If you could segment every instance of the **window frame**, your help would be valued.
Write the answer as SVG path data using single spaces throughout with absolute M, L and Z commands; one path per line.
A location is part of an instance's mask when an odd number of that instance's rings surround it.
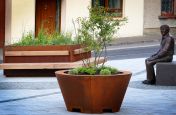
M 123 11 L 123 0 L 120 0 L 120 8 L 109 8 L 109 0 L 104 0 L 105 3 L 103 4 L 106 6 L 104 6 L 107 10 L 108 12 L 117 13 L 120 15 L 114 17 L 122 17 Z M 97 0 L 92 0 L 92 8 L 94 6 L 94 2 Z M 116 12 L 116 10 L 117 10 L 117 11 Z
M 163 12 L 162 9 L 162 0 L 161 1 L 161 16 L 160 14 L 159 19 L 166 19 L 170 18 L 173 19 L 171 18 L 176 18 L 176 0 L 172 0 L 172 10 L 169 14 L 169 12 Z

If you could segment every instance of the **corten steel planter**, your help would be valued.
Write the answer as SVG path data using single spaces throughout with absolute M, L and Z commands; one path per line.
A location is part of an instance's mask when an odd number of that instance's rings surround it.
M 119 111 L 129 82 L 132 74 L 130 72 L 124 71 L 122 73 L 114 75 L 107 76 L 95 75 L 92 76 L 88 75 L 73 75 L 67 74 L 67 70 L 56 71 L 55 73 L 57 77 L 58 82 L 61 89 L 62 94 L 68 111 L 76 112 L 89 113 L 94 113 L 113 112 L 117 112 Z
M 24 67 L 25 65 L 25 63 L 49 63 L 68 62 L 73 62 L 81 60 L 86 58 L 90 58 L 91 57 L 91 53 L 90 51 L 88 52 L 82 51 L 82 47 L 79 45 L 54 45 L 52 46 L 5 46 L 3 51 L 4 55 L 3 59 L 3 63 L 24 63 Z M 44 70 L 36 69 L 26 69 L 22 70 L 16 69 L 5 69 L 3 74 L 9 77 L 18 76 L 55 76 L 54 71 L 55 73 L 56 69 L 42 69 Z
M 91 56 L 91 52 L 85 52 L 80 54 L 78 51 L 77 52 L 75 51 L 79 49 L 82 47 L 79 45 L 58 45 L 54 46 L 55 45 L 51 46 L 5 46 L 4 51 L 4 63 L 31 63 L 48 62 L 72 62 L 80 60 L 86 58 L 90 58 Z M 36 50 L 36 55 L 30 53 L 35 53 Z M 37 54 L 39 53 L 43 53 L 41 55 Z M 48 55 L 45 55 L 46 54 Z

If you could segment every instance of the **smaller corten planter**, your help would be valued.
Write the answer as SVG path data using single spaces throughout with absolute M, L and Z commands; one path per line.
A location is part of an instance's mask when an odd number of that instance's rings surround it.
M 5 46 L 3 52 L 4 50 L 4 63 L 44 63 L 51 62 L 55 63 L 62 62 L 73 62 L 78 61 L 82 59 L 89 58 L 91 57 L 91 52 L 79 52 L 79 49 L 83 48 L 79 45 L 54 45 L 52 46 Z
M 88 75 L 73 75 L 67 74 L 67 70 L 56 71 L 55 73 L 63 95 L 66 106 L 68 111 L 78 112 L 87 113 L 93 113 L 114 112 L 118 112 L 120 109 L 128 84 L 132 74 L 130 72 L 124 71 L 122 73 L 114 75 L 106 76 L 96 75 L 92 76 Z
M 91 57 L 91 52 L 89 51 L 87 52 L 82 50 L 83 48 L 79 45 L 58 45 L 54 46 L 55 45 L 51 46 L 5 46 L 3 50 L 3 63 L 6 64 L 16 64 L 20 63 L 24 64 L 25 67 L 26 63 L 50 63 L 69 62 L 74 62 Z M 37 69 L 33 68 L 35 69 L 25 69 L 21 70 L 17 69 L 4 69 L 4 75 L 8 77 L 21 76 L 55 76 L 54 71 L 55 73 L 56 69 Z

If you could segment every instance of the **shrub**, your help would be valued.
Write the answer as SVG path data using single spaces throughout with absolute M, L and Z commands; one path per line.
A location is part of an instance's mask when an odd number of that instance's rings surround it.
M 54 45 L 65 45 L 74 44 L 75 43 L 72 39 L 72 35 L 69 33 L 64 33 L 66 34 L 62 33 L 54 32 L 55 33 L 51 34 L 49 38 L 51 43 L 49 44 Z
M 72 39 L 72 35 L 68 33 L 63 33 L 53 32 L 52 34 L 48 34 L 44 29 L 40 29 L 40 30 L 37 37 L 35 38 L 33 34 L 31 33 L 33 32 L 26 33 L 28 34 L 23 34 L 22 38 L 21 39 L 18 43 L 12 44 L 15 46 L 34 46 L 43 45 L 41 46 L 46 45 L 70 45 L 75 44 L 77 43 L 73 40 Z
M 97 68 L 87 67 L 81 67 L 73 69 L 72 68 L 69 72 L 69 74 L 78 75 L 97 75 L 95 74 L 106 75 L 117 74 L 118 72 L 119 71 L 115 68 L 107 66 L 103 66 L 102 68 L 101 66 Z
M 32 32 L 28 32 L 30 33 L 25 34 L 27 35 L 23 34 L 22 37 L 21 41 L 18 41 L 20 42 L 13 44 L 16 46 L 27 46 L 32 44 L 33 46 L 34 44 L 34 34 L 33 36 Z
M 101 75 L 111 75 L 111 71 L 108 69 L 101 69 L 100 74 Z
M 111 71 L 112 74 L 117 74 L 119 72 L 118 69 L 111 67 L 110 71 Z
M 99 68 L 98 69 L 99 72 L 104 69 L 106 69 L 110 71 L 112 75 L 113 74 L 117 74 L 119 72 L 118 69 L 114 68 L 115 67 L 106 66 L 102 66 Z
M 78 69 L 71 69 L 73 70 L 69 71 L 69 74 L 76 75 L 78 75 L 79 74 Z
M 79 68 L 71 69 L 69 72 L 69 74 L 79 75 L 83 74 L 84 75 L 95 75 L 96 74 L 96 70 L 94 68 L 90 68 L 80 67 Z

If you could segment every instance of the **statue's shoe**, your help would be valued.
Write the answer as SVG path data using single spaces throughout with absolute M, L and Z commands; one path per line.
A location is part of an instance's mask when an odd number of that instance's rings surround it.
M 150 85 L 154 85 L 155 84 L 155 80 L 150 80 L 152 81 L 148 80 L 145 80 L 141 82 L 144 84 Z

